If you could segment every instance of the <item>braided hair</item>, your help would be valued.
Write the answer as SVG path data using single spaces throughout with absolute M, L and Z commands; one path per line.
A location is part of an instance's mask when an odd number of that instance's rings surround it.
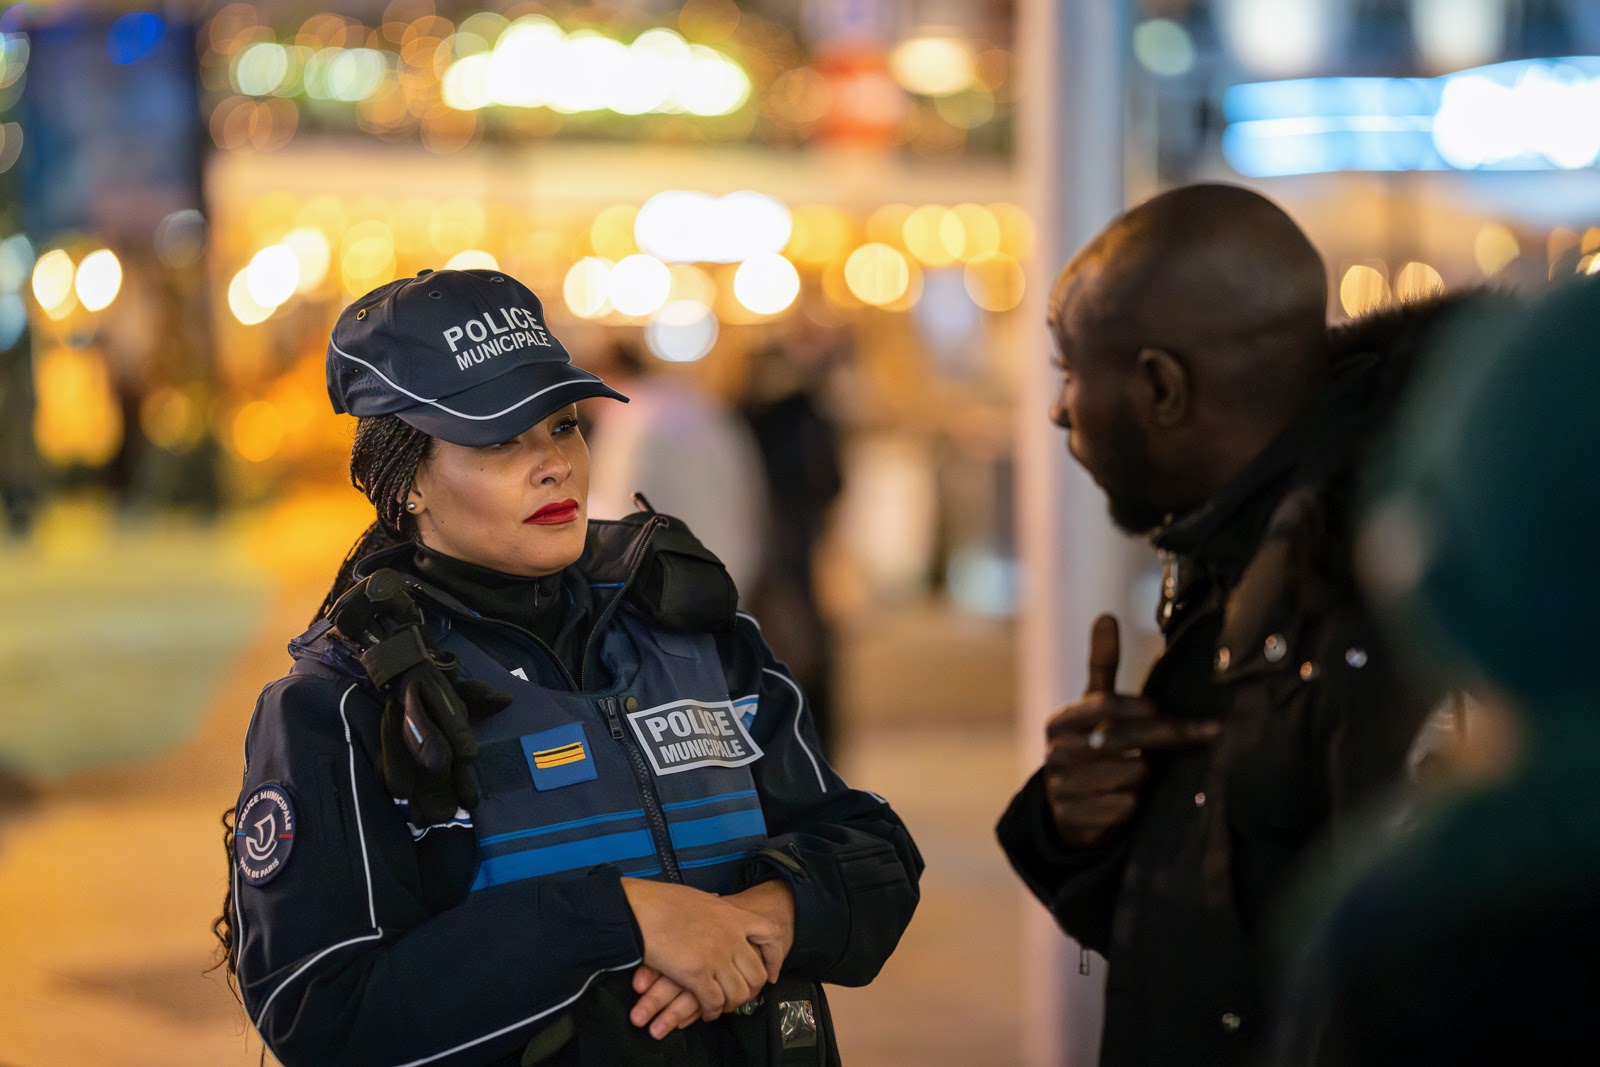
M 416 522 L 405 509 L 405 500 L 421 464 L 431 453 L 433 438 L 393 415 L 358 418 L 349 465 L 351 483 L 373 503 L 377 518 L 354 543 L 347 554 L 325 598 L 312 621 L 323 618 L 354 582 L 353 572 L 356 562 L 373 552 L 416 538 Z
M 339 598 L 354 584 L 354 567 L 360 559 L 378 550 L 416 539 L 416 522 L 405 509 L 405 501 L 421 465 L 431 453 L 434 438 L 391 414 L 358 418 L 349 464 L 351 483 L 373 503 L 377 517 L 350 548 L 313 622 L 326 616 Z M 225 966 L 236 995 L 234 950 L 236 946 L 234 923 L 232 881 L 230 877 L 220 914 L 211 925 L 221 947 L 214 968 Z M 234 861 L 235 844 L 234 809 L 222 813 L 223 842 L 230 866 Z

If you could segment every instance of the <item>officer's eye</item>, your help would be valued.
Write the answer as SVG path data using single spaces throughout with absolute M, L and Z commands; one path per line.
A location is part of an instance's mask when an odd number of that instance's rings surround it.
M 579 423 L 575 417 L 565 417 L 558 421 L 552 429 L 552 434 L 556 436 L 563 436 L 572 434 L 577 432 L 579 428 Z

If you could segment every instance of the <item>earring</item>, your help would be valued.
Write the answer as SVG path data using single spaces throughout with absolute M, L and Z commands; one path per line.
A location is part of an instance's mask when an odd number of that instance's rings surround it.
M 414 512 L 416 509 L 416 503 L 413 501 L 408 501 L 405 506 L 406 512 Z

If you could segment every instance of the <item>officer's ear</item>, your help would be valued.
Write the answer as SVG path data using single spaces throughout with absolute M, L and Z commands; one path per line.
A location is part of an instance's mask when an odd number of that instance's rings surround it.
M 1147 347 L 1139 349 L 1130 386 L 1131 402 L 1143 425 L 1168 429 L 1178 426 L 1188 418 L 1191 398 L 1189 372 L 1183 360 L 1173 352 L 1162 348 Z
M 406 513 L 415 518 L 426 512 L 428 505 L 428 490 L 432 482 L 429 458 L 424 457 L 413 474 L 411 481 L 396 498 Z

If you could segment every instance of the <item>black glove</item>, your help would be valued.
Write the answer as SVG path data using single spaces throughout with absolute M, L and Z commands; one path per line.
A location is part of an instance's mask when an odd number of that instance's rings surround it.
M 469 770 L 478 750 L 470 723 L 501 711 L 512 701 L 508 694 L 477 680 L 459 680 L 455 657 L 433 653 L 422 636 L 422 618 L 397 572 L 383 568 L 361 581 L 341 597 L 329 614 L 336 630 L 360 650 L 359 659 L 372 682 L 387 696 L 381 727 L 383 777 L 391 795 L 410 802 L 410 821 L 417 826 L 449 821 L 459 808 L 475 808 L 480 800 Z

